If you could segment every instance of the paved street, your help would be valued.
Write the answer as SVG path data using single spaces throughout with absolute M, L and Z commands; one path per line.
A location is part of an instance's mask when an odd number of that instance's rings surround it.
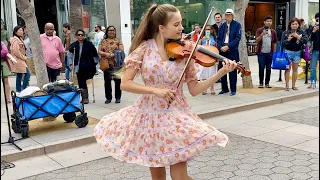
M 314 180 L 319 179 L 319 155 L 317 154 L 306 152 L 255 140 L 228 133 L 226 134 L 231 138 L 231 143 L 224 149 L 215 147 L 208 150 L 192 160 L 189 164 L 189 174 L 196 180 L 272 180 L 307 179 Z M 99 180 L 151 180 L 150 175 L 147 167 L 143 167 L 129 164 L 125 164 L 111 158 L 104 158 L 75 166 L 47 173 L 23 179 L 26 180 L 86 180 L 90 179 Z M 166 170 L 168 174 L 169 169 Z
M 260 108 L 232 114 L 206 120 L 206 122 L 218 128 L 230 137 L 230 142 L 226 148 L 222 148 L 214 147 L 209 149 L 193 159 L 189 164 L 189 173 L 196 180 L 288 180 L 296 180 L 305 179 L 314 180 L 319 179 L 319 114 L 319 104 L 318 97 L 315 97 L 272 106 Z M 41 157 L 42 161 L 46 158 L 50 158 L 50 162 L 42 162 L 38 159 L 35 163 L 32 159 L 22 160 L 16 163 L 16 168 L 6 170 L 6 174 L 11 174 L 18 171 L 26 165 L 31 172 L 43 168 L 42 166 L 61 166 L 56 170 L 26 178 L 23 180 L 47 180 L 51 179 L 60 180 L 112 180 L 151 180 L 148 168 L 129 164 L 122 163 L 110 157 L 91 159 L 91 161 L 78 164 L 70 165 L 71 161 L 92 156 L 90 151 L 94 154 L 105 154 L 101 151 L 97 151 L 97 146 L 91 146 L 92 150 L 87 151 L 86 147 L 81 147 L 69 152 L 59 152 L 60 155 L 49 155 Z M 305 150 L 296 149 L 300 146 L 304 146 Z M 296 121 L 292 119 L 302 119 L 305 121 Z M 8 180 L 11 178 L 3 178 Z M 303 109 L 297 107 L 304 107 Z

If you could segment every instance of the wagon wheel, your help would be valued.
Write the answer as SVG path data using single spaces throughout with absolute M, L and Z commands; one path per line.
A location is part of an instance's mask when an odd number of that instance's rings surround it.
M 67 113 L 63 115 L 64 120 L 68 123 L 69 123 L 73 122 L 76 118 L 76 114 L 73 112 L 69 113 Z
M 87 113 L 85 113 L 78 115 L 75 119 L 75 123 L 79 128 L 83 128 L 84 127 L 88 124 L 88 120 Z
M 12 128 L 15 133 L 21 133 L 20 122 L 21 121 L 19 117 L 16 113 L 15 113 L 11 115 L 11 120 Z
M 28 125 L 26 126 L 22 126 L 21 129 L 21 135 L 23 138 L 27 138 L 28 137 L 28 133 L 29 129 Z

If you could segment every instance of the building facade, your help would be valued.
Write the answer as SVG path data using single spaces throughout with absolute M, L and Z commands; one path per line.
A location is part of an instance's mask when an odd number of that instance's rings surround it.
M 121 38 L 125 47 L 126 54 L 131 43 L 131 39 L 140 23 L 141 18 L 150 5 L 154 3 L 160 4 L 167 3 L 175 5 L 181 11 L 185 32 L 192 32 L 192 24 L 203 24 L 212 7 L 214 7 L 214 13 L 219 12 L 223 14 L 227 8 L 234 8 L 235 0 L 81 0 L 83 7 L 83 25 L 84 29 L 88 34 L 93 31 L 96 24 L 100 24 L 104 26 L 113 25 L 117 31 L 117 37 Z M 258 15 L 250 16 L 246 17 L 246 29 L 253 31 L 257 27 L 261 26 L 262 16 L 257 16 L 262 13 L 274 16 L 276 27 L 280 23 L 287 24 L 289 19 L 293 17 L 305 18 L 306 24 L 314 24 L 314 14 L 319 11 L 319 0 L 257 0 L 255 1 L 250 1 L 247 10 L 250 14 L 253 10 L 249 10 L 254 7 Z M 62 24 L 69 22 L 69 13 L 72 6 L 68 0 L 32 0 L 35 6 L 35 11 L 38 22 L 40 32 L 43 33 L 44 29 L 44 24 L 48 22 L 55 24 L 57 35 L 63 38 L 62 28 Z M 3 0 L 1 3 L 1 18 L 4 23 L 7 34 L 11 36 L 13 28 L 17 25 L 23 26 L 24 22 L 18 11 L 14 0 Z M 214 18 L 211 18 L 208 24 L 215 24 Z M 254 22 L 249 18 L 254 18 Z M 281 16 L 280 14 L 286 15 Z

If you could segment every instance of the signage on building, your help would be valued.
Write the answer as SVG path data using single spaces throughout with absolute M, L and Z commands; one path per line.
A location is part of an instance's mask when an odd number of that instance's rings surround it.
M 287 8 L 287 4 L 285 3 L 281 4 L 277 4 L 277 12 L 276 23 L 279 27 L 280 24 L 282 26 L 282 30 L 286 30 L 286 26 L 287 26 L 286 22 Z

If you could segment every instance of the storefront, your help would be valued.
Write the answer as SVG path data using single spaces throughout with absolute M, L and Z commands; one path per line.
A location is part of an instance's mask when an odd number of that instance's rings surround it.
M 69 22 L 69 17 L 70 5 L 69 0 L 33 0 L 35 7 L 35 12 L 37 19 L 39 29 L 40 33 L 44 33 L 44 25 L 48 22 L 52 22 L 55 26 L 56 34 L 63 38 L 62 25 Z M 82 0 L 83 10 L 83 24 L 84 30 L 88 33 L 93 30 L 96 24 L 100 24 L 106 26 L 107 22 L 106 3 L 107 0 Z M 4 22 L 8 35 L 12 35 L 13 28 L 17 25 L 24 26 L 25 24 L 16 7 L 15 1 L 5 0 L 1 2 L 1 19 Z
M 153 3 L 162 4 L 166 3 L 171 4 L 177 7 L 180 11 L 182 16 L 184 29 L 185 32 L 190 32 L 192 28 L 192 25 L 197 24 L 202 24 L 205 22 L 206 18 L 212 7 L 214 7 L 213 15 L 217 12 L 223 13 L 226 9 L 230 8 L 234 8 L 234 0 L 133 0 L 132 10 L 132 23 L 133 33 L 139 25 L 141 18 L 145 12 Z M 214 24 L 214 18 L 210 18 L 209 24 Z
M 1 30 L 1 33 L 5 32 L 7 35 L 8 40 L 12 35 L 13 29 L 17 24 L 17 15 L 15 7 L 15 1 L 8 0 L 4 0 L 2 1 L 1 2 L 1 23 L 5 24 L 4 25 L 4 30 Z
M 310 25 L 314 25 L 315 21 L 315 14 L 319 12 L 319 0 L 309 0 L 308 7 L 308 24 Z
M 285 0 L 279 1 L 276 0 L 272 1 L 271 0 L 267 1 L 261 1 L 263 0 L 259 1 L 249 1 L 248 8 L 247 6 L 245 17 L 245 30 L 247 34 L 247 35 L 251 35 L 253 37 L 255 34 L 257 29 L 264 26 L 264 20 L 266 16 L 271 16 L 273 17 L 273 21 L 272 28 L 276 30 L 276 27 L 280 25 L 282 29 L 282 30 L 286 30 L 287 24 L 289 22 L 290 16 L 290 4 L 289 0 Z

